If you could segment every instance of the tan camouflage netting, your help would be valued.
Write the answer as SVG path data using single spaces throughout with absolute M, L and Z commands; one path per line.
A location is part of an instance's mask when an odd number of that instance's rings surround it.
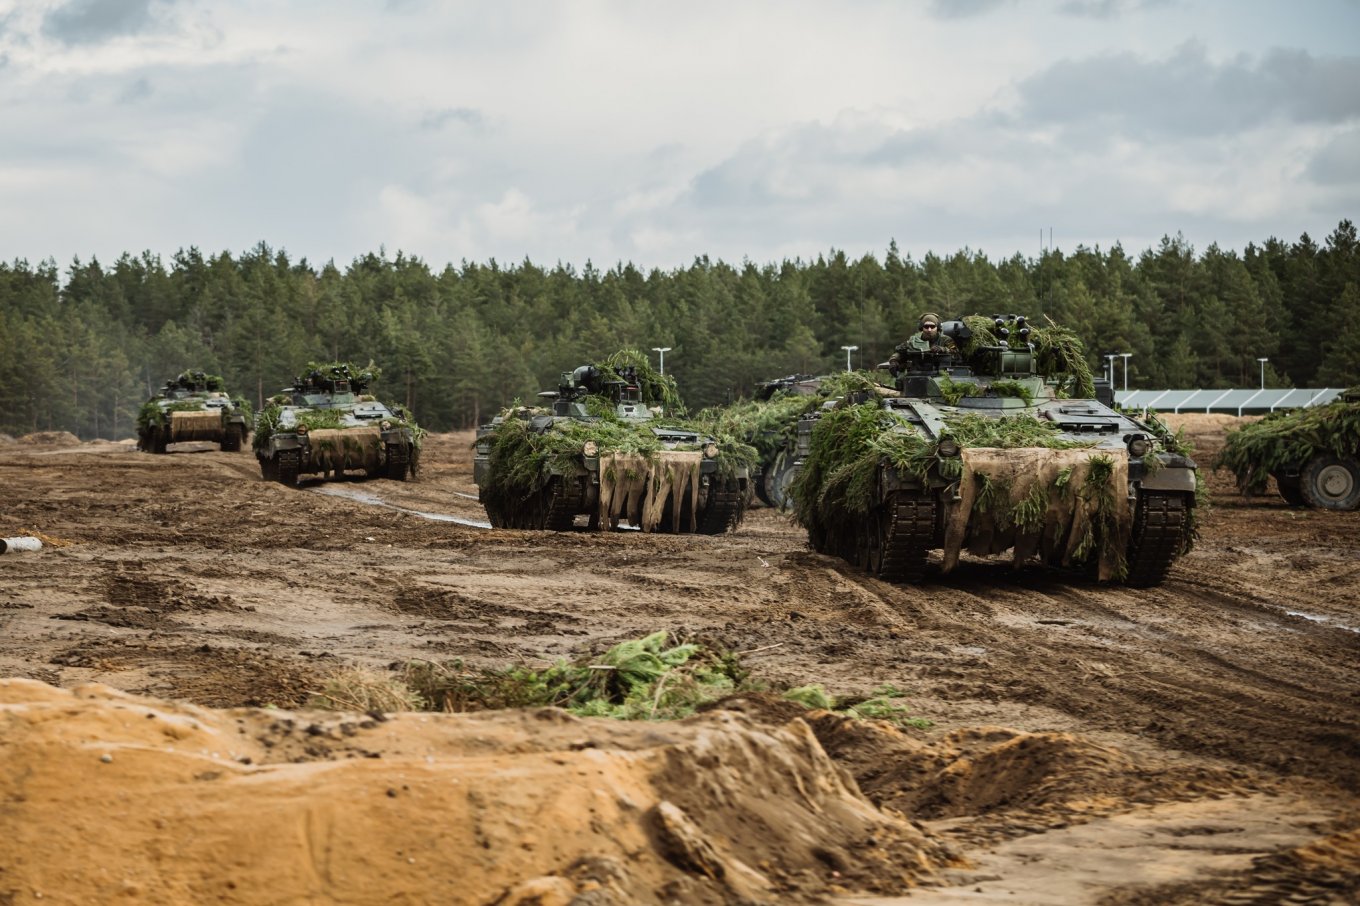
M 972 448 L 962 451 L 963 467 L 957 498 L 947 503 L 943 563 L 944 573 L 954 568 L 963 549 L 981 557 L 998 553 L 1012 547 L 1016 566 L 1038 554 L 1046 562 L 1068 566 L 1083 543 L 1088 543 L 1101 514 L 1101 496 L 1086 486 L 1093 457 L 1104 457 L 1114 464 L 1107 485 L 1107 518 L 1112 519 L 1113 537 L 1105 537 L 1099 547 L 1099 578 L 1105 581 L 1118 575 L 1132 525 L 1132 513 L 1127 495 L 1128 457 L 1124 450 L 1073 449 L 1069 450 L 1031 448 L 1013 449 Z M 1037 485 L 1048 504 L 1040 523 L 1021 531 L 1014 523 L 1015 507 L 1032 494 Z M 982 477 L 1007 490 L 1007 505 L 984 509 L 977 506 Z M 1060 476 L 1069 468 L 1066 493 L 1060 484 Z
M 381 462 L 382 437 L 380 429 L 376 427 L 369 428 L 325 429 L 314 430 L 309 433 L 313 464 L 320 473 L 333 474 L 343 471 L 361 469 L 372 471 L 377 469 Z
M 170 421 L 170 442 L 201 440 L 216 440 L 221 437 L 223 429 L 223 415 L 221 410 L 209 409 L 196 411 L 174 411 L 169 413 Z
M 642 455 L 616 453 L 600 457 L 599 525 L 614 527 L 623 519 L 647 532 L 655 531 L 661 522 L 668 500 L 673 499 L 677 504 L 672 507 L 670 531 L 681 531 L 680 521 L 684 507 L 680 504 L 687 495 L 689 499 L 687 532 L 696 530 L 701 452 L 662 451 L 650 459 Z

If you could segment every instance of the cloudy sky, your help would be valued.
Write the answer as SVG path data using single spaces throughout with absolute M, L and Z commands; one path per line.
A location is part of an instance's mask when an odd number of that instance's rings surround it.
M 914 257 L 969 248 L 996 257 L 1039 254 L 1041 242 L 1144 250 L 1178 231 L 1200 251 L 1212 242 L 1235 250 L 1267 238 L 1326 237 L 1342 218 L 1360 219 L 1360 0 L 685 0 L 428 0 L 0 0 L 0 260 L 113 260 L 124 252 L 243 251 L 262 241 L 316 264 L 398 249 L 438 266 L 460 260 L 683 267 L 699 255 L 764 263 L 840 250 L 882 256 L 891 240 Z

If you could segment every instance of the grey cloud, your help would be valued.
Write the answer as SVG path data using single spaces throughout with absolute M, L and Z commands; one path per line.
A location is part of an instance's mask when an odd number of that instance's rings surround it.
M 1078 18 L 1084 18 L 1104 20 L 1112 20 L 1137 11 L 1177 5 L 1176 0 L 1124 0 L 1066 0 L 1058 6 L 1058 14 Z
M 1154 133 L 1203 136 L 1238 131 L 1277 118 L 1301 122 L 1346 122 L 1360 116 L 1360 57 L 1316 58 L 1300 50 L 1274 50 L 1258 61 L 1242 56 L 1221 65 L 1210 62 L 1202 45 L 1191 43 L 1182 46 L 1166 61 L 1153 61 L 1129 54 L 1063 61 L 1020 83 L 1020 119 L 1029 123 L 1070 125 L 1098 122 L 1118 134 Z
M 151 21 L 150 8 L 152 0 L 71 0 L 67 3 L 52 10 L 44 17 L 42 31 L 47 36 L 67 44 L 90 44 L 121 35 L 140 33 Z
M 1127 11 L 1128 3 L 1123 0 L 1067 0 L 1058 7 L 1059 14 L 1080 18 L 1107 19 L 1116 18 Z
M 1306 170 L 1308 176 L 1314 181 L 1322 185 L 1355 187 L 1360 181 L 1360 130 L 1352 129 L 1336 137 L 1314 155 Z
M 929 13 L 933 18 L 951 20 L 971 18 L 987 14 L 1007 4 L 1010 0 L 932 0 L 929 9 Z
M 123 104 L 134 103 L 149 98 L 153 92 L 151 84 L 147 78 L 139 77 L 130 83 L 118 96 L 118 101 Z
M 481 112 L 472 108 L 458 107 L 429 112 L 421 120 L 419 125 L 422 130 L 438 130 L 451 123 L 456 123 L 474 127 L 481 126 L 486 120 Z

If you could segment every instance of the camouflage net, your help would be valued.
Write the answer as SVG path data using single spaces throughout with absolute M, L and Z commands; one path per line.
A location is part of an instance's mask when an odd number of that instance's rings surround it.
M 371 472 L 377 470 L 381 462 L 382 437 L 380 428 L 374 427 L 349 428 L 313 430 L 308 434 L 311 462 L 315 470 L 330 476 L 348 470 L 363 469 Z
M 174 411 L 170 413 L 169 442 L 175 442 L 201 440 L 217 440 L 222 436 L 224 429 L 224 410 L 212 409 L 198 409 L 191 411 Z
M 649 458 L 636 454 L 611 454 L 600 459 L 599 524 L 616 528 L 622 518 L 646 532 L 654 532 L 660 525 L 668 505 L 671 511 L 670 532 L 696 531 L 701 452 L 662 451 Z
M 1016 567 L 1037 555 L 1049 564 L 1066 566 L 1087 561 L 1098 545 L 1098 568 L 1100 580 L 1120 579 L 1125 573 L 1124 554 L 1131 534 L 1132 514 L 1127 498 L 1128 458 L 1124 451 L 1098 452 L 1087 449 L 1058 450 L 1035 448 L 1007 449 L 974 448 L 962 450 L 963 469 L 955 497 L 947 501 L 942 572 L 952 571 L 964 549 L 977 556 L 991 556 L 1011 549 Z

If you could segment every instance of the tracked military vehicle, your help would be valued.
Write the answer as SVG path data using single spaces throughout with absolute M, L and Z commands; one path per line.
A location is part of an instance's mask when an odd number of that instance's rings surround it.
M 473 475 L 493 528 L 569 530 L 582 515 L 592 529 L 617 528 L 623 523 L 644 531 L 720 534 L 738 527 L 749 496 L 749 470 L 755 452 L 745 445 L 724 444 L 705 432 L 661 415 L 662 405 L 674 391 L 674 380 L 652 372 L 641 355 L 627 349 L 600 365 L 585 365 L 563 374 L 557 389 L 539 394 L 551 407 L 511 407 L 478 430 Z
M 1350 512 L 1360 507 L 1360 386 L 1346 390 L 1339 399 L 1325 405 L 1275 413 L 1229 434 L 1214 467 L 1233 471 L 1240 491 L 1248 495 L 1265 492 L 1268 477 L 1274 479 L 1279 493 L 1289 504 Z
M 293 486 L 302 475 L 317 474 L 326 479 L 352 473 L 404 481 L 416 471 L 420 441 L 423 432 L 403 406 L 387 406 L 365 392 L 378 375 L 377 368 L 359 369 L 345 363 L 311 364 L 289 389 L 272 398 L 256 419 L 253 447 L 264 478 Z
M 207 374 L 202 371 L 185 371 L 169 382 L 154 396 L 144 404 L 138 415 L 138 450 L 164 455 L 169 444 L 196 441 L 217 443 L 223 451 L 235 452 L 240 450 L 249 430 L 250 408 L 244 399 L 230 397 L 220 376 Z
M 754 448 L 758 458 L 752 473 L 752 485 L 755 496 L 769 507 L 782 508 L 792 505 L 786 491 L 794 471 L 796 430 L 799 418 L 835 392 L 842 379 L 841 374 L 825 377 L 806 374 L 795 374 L 767 381 L 757 389 L 753 398 L 700 412 L 698 418 L 716 431 L 733 437 Z
M 1035 561 L 1057 566 L 1082 567 L 1099 578 L 1142 587 L 1157 585 L 1193 540 L 1198 468 L 1177 439 L 1157 423 L 1143 422 L 1115 409 L 1108 384 L 1096 388 L 1077 338 L 1059 327 L 1032 328 L 1022 316 L 971 317 L 941 325 L 956 348 L 905 351 L 892 387 L 868 386 L 831 402 L 800 421 L 794 493 L 797 513 L 815 550 L 840 556 L 891 582 L 915 582 L 925 577 L 928 553 L 940 550 L 942 571 L 953 570 L 964 551 L 983 557 L 1009 552 L 1016 566 Z

